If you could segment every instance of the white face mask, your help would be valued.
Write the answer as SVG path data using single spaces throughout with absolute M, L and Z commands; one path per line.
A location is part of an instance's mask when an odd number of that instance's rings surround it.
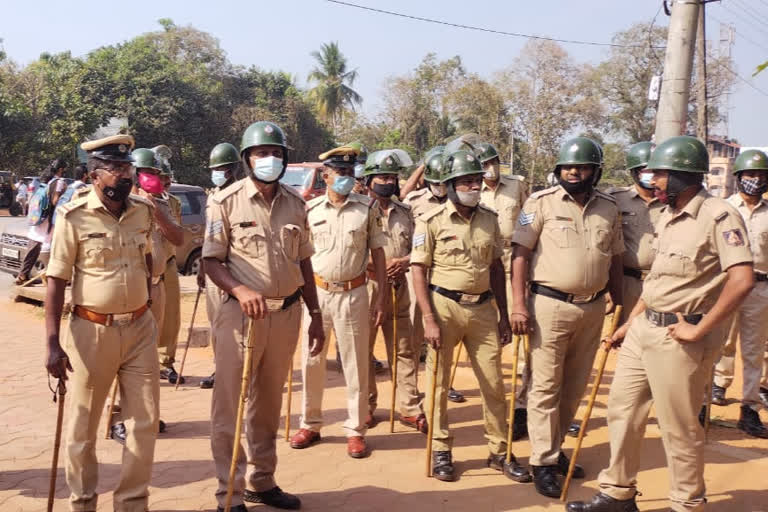
M 429 189 L 435 197 L 440 198 L 445 197 L 447 193 L 446 186 L 444 183 L 439 184 L 435 184 L 429 183 Z
M 653 172 L 640 172 L 638 178 L 639 182 L 642 187 L 648 189 L 652 189 L 651 181 L 653 177 Z
M 493 181 L 498 181 L 500 173 L 496 165 L 489 165 L 485 170 L 483 178 Z
M 256 159 L 251 161 L 252 172 L 258 180 L 268 183 L 272 183 L 278 179 L 283 170 L 283 159 L 271 156 L 269 157 Z
M 456 194 L 460 203 L 464 206 L 469 207 L 474 207 L 479 204 L 481 195 L 480 191 L 471 191 L 465 192 L 456 190 Z

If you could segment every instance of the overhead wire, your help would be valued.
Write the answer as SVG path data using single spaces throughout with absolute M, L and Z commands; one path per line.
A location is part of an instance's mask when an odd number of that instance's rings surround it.
M 762 13 L 752 6 L 748 5 L 741 0 L 733 0 L 747 15 L 751 15 L 756 20 L 762 24 L 768 24 L 768 15 Z

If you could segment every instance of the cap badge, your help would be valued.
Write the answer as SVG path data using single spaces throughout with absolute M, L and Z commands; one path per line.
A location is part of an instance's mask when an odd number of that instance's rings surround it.
M 127 146 L 123 144 L 120 144 L 118 147 L 119 152 L 123 153 L 127 152 Z
M 272 126 L 270 125 L 266 125 L 264 128 L 264 132 L 267 133 L 271 133 L 274 131 Z

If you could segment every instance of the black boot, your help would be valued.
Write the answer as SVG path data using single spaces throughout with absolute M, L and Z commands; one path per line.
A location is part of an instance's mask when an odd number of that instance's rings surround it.
M 459 392 L 452 388 L 450 388 L 447 395 L 447 399 L 452 402 L 458 403 L 462 403 L 466 401 L 466 399 L 463 394 Z
M 452 455 L 451 451 L 437 451 L 433 453 L 433 476 L 437 479 L 443 481 L 452 481 L 455 479 L 454 472 L 454 466 L 452 460 Z
M 492 469 L 502 471 L 504 475 L 513 480 L 520 483 L 528 483 L 532 481 L 532 477 L 528 470 L 517 462 L 513 454 L 509 463 L 507 463 L 505 455 L 496 455 L 490 454 L 487 460 L 487 466 Z
M 698 418 L 699 424 L 703 427 L 705 426 L 706 410 L 706 406 L 702 406 L 699 413 Z
M 571 436 L 572 437 L 578 437 L 580 429 L 580 422 L 576 421 L 572 422 L 567 431 L 567 435 Z
M 512 437 L 513 441 L 522 439 L 528 436 L 527 417 L 527 409 L 521 408 L 517 408 L 514 410 L 513 429 L 513 433 Z
M 535 487 L 537 492 L 545 496 L 553 498 L 559 498 L 561 494 L 562 490 L 558 477 L 558 467 L 554 465 L 550 466 L 533 466 L 533 476 Z
M 561 475 L 566 476 L 570 465 L 570 461 L 563 452 L 560 452 L 557 463 L 557 468 Z M 576 464 L 574 467 L 574 471 L 572 477 L 576 479 L 583 479 L 585 476 L 585 472 L 582 466 Z
M 175 384 L 179 378 L 178 374 L 172 366 L 163 368 L 160 372 L 160 379 L 168 380 L 170 384 Z M 185 384 L 185 378 L 181 376 L 180 384 Z
M 124 445 L 126 440 L 126 430 L 125 426 L 123 422 L 119 422 L 111 426 L 110 431 L 110 437 L 119 443 Z
M 760 387 L 759 392 L 760 399 L 763 405 L 767 410 L 768 408 L 768 388 Z
M 723 406 L 727 405 L 727 401 L 725 397 L 726 392 L 726 388 L 713 384 L 712 389 L 711 403 L 719 406 Z
M 214 387 L 215 381 L 215 371 L 211 376 L 204 378 L 200 381 L 200 388 L 205 389 L 211 389 Z
M 566 506 L 567 512 L 639 512 L 634 497 L 627 500 L 617 500 L 602 493 L 598 493 L 588 502 L 579 501 L 569 502 Z
M 269 506 L 282 509 L 297 510 L 301 508 L 301 501 L 297 496 L 286 493 L 277 486 L 266 491 L 257 492 L 246 489 L 243 494 L 243 500 L 254 503 L 262 503 Z
M 758 412 L 754 410 L 748 405 L 741 405 L 741 411 L 740 418 L 737 425 L 738 428 L 751 436 L 759 438 L 768 438 L 768 431 L 761 421 Z

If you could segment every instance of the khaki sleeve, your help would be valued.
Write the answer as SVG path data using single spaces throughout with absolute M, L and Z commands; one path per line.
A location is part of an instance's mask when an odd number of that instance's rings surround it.
M 494 222 L 494 233 L 493 238 L 494 242 L 493 251 L 493 256 L 492 261 L 501 258 L 503 255 L 503 249 L 500 243 L 501 239 L 500 227 L 498 222 Z
M 307 213 L 305 210 L 304 215 L 304 225 L 301 234 L 300 238 L 299 255 L 299 260 L 303 260 L 311 257 L 314 253 L 314 247 L 311 239 Z
M 712 235 L 715 247 L 719 257 L 721 268 L 724 272 L 729 268 L 734 265 L 742 263 L 752 263 L 753 259 L 747 235 L 747 231 L 742 217 L 734 210 L 721 215 L 725 216 L 714 222 L 714 231 Z
M 153 237 L 152 235 L 155 229 L 155 221 L 153 208 L 150 204 L 148 207 L 148 225 L 149 227 L 146 235 L 147 241 L 145 245 L 145 254 L 152 255 L 153 245 Z
M 54 228 L 49 262 L 45 271 L 46 275 L 52 277 L 59 278 L 67 281 L 71 279 L 77 255 L 79 241 L 74 227 L 70 219 L 65 216 L 61 215 L 57 218 Z
M 625 253 L 625 248 L 623 236 L 623 230 L 621 218 L 621 214 L 618 210 L 614 223 L 613 228 L 612 255 L 619 255 Z
M 229 223 L 227 218 L 220 203 L 211 202 L 208 207 L 206 213 L 206 223 L 202 254 L 202 258 L 215 258 L 223 262 L 227 261 L 230 242 L 230 232 Z
M 528 198 L 520 212 L 518 219 L 516 228 L 513 235 L 512 242 L 532 250 L 536 247 L 543 228 L 544 221 L 541 209 L 541 201 L 535 198 Z
M 410 258 L 411 264 L 417 263 L 431 268 L 432 263 L 434 244 L 434 236 L 426 222 L 417 218 L 415 225 Z
M 387 236 L 382 227 L 382 220 L 378 208 L 372 207 L 368 207 L 368 240 L 369 249 L 372 250 L 385 247 L 387 243 Z

